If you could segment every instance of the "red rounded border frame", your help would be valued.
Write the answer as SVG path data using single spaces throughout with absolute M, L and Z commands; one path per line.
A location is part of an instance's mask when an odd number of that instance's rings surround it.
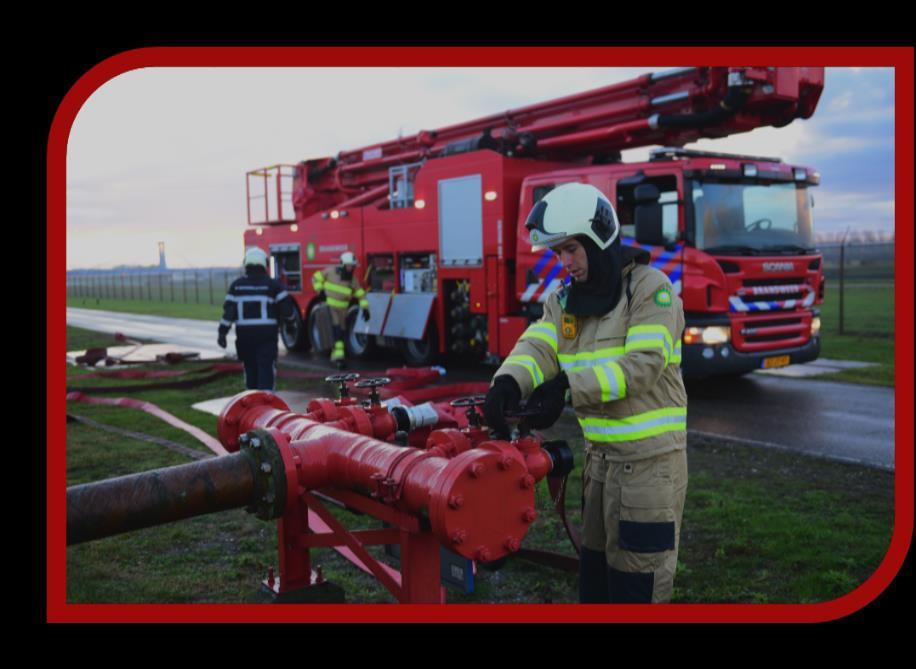
M 817 604 L 789 604 L 543 605 L 539 604 L 405 605 L 292 605 L 206 604 L 182 605 L 160 604 L 124 605 L 67 604 L 66 599 L 66 431 L 65 376 L 58 361 L 65 347 L 66 309 L 66 152 L 69 133 L 78 111 L 95 90 L 118 75 L 145 67 L 587 67 L 642 66 L 649 63 L 699 64 L 725 66 L 747 62 L 777 66 L 816 65 L 832 66 L 895 67 L 895 286 L 913 286 L 913 95 L 914 49 L 905 47 L 776 47 L 772 48 L 670 47 L 588 48 L 536 47 L 432 48 L 421 47 L 217 48 L 142 48 L 118 54 L 94 66 L 75 83 L 58 108 L 49 135 L 47 161 L 47 473 L 47 621 L 52 622 L 822 622 L 847 616 L 869 604 L 893 581 L 904 561 L 912 539 L 914 478 L 913 459 L 914 432 L 913 411 L 899 408 L 913 407 L 913 292 L 896 290 L 895 356 L 896 378 L 895 524 L 890 548 L 875 573 L 861 586 L 841 598 Z

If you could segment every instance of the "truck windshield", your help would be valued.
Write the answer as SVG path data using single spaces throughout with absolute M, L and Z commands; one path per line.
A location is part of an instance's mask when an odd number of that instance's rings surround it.
M 692 197 L 694 212 L 696 248 L 712 253 L 757 255 L 762 254 L 793 254 L 813 251 L 813 223 L 811 198 L 805 185 L 790 183 L 703 182 L 696 181 L 692 185 Z

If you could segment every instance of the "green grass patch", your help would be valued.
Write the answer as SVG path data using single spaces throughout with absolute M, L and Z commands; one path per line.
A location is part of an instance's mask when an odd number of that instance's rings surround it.
M 894 318 L 895 310 L 894 305 L 895 295 L 894 282 L 871 281 L 846 282 L 843 293 L 844 311 L 844 334 L 878 337 L 892 338 L 895 330 Z M 839 309 L 840 295 L 838 282 L 828 282 L 824 302 L 821 306 L 822 331 L 825 335 L 839 333 Z
M 892 281 L 857 281 L 847 282 L 844 288 L 844 334 L 839 334 L 839 287 L 837 282 L 828 283 L 824 304 L 820 307 L 822 324 L 821 357 L 827 358 L 877 363 L 877 366 L 858 369 L 851 369 L 824 376 L 825 379 L 878 386 L 893 387 L 895 382 L 894 338 L 895 329 L 894 318 L 894 285 Z
M 225 293 L 221 290 L 220 294 L 215 297 L 216 304 L 161 301 L 114 299 L 79 298 L 69 297 L 66 305 L 70 307 L 162 316 L 203 320 L 219 320 L 222 316 L 222 300 Z
M 692 438 L 689 453 L 691 471 L 682 531 L 678 581 L 674 582 L 678 602 L 759 602 L 774 603 L 819 602 L 842 596 L 861 584 L 874 572 L 889 547 L 894 517 L 893 474 L 850 465 L 820 461 L 783 452 Z

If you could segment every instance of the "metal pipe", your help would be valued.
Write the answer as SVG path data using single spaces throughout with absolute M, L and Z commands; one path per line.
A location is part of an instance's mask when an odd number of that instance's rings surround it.
M 158 469 L 112 479 L 69 487 L 67 491 L 67 544 L 70 545 L 206 514 L 254 504 L 258 490 L 253 460 L 243 452 L 173 467 Z

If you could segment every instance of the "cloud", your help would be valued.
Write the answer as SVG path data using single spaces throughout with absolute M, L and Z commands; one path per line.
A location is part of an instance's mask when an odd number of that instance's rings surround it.
M 815 206 L 814 210 L 815 228 L 818 232 L 840 231 L 849 227 L 853 230 L 894 230 L 895 200 L 872 192 L 848 192 L 833 190 L 815 191 Z
M 330 155 L 396 138 L 399 131 L 408 135 L 603 86 L 669 66 L 631 68 L 148 68 L 122 74 L 95 91 L 77 115 L 68 143 L 68 265 L 157 261 L 156 242 L 166 238 L 170 262 L 183 256 L 192 264 L 235 264 L 245 223 L 245 171 L 259 167 Z M 697 141 L 690 148 L 781 157 L 787 162 L 809 165 L 820 171 L 832 194 L 864 190 L 863 184 L 874 184 L 873 197 L 893 201 L 893 193 L 881 188 L 893 179 L 894 70 L 886 68 L 828 68 L 822 101 L 813 117 L 779 129 L 765 128 L 727 138 Z M 648 159 L 649 148 L 624 152 L 625 161 Z M 827 191 L 818 190 L 818 203 L 827 202 Z

